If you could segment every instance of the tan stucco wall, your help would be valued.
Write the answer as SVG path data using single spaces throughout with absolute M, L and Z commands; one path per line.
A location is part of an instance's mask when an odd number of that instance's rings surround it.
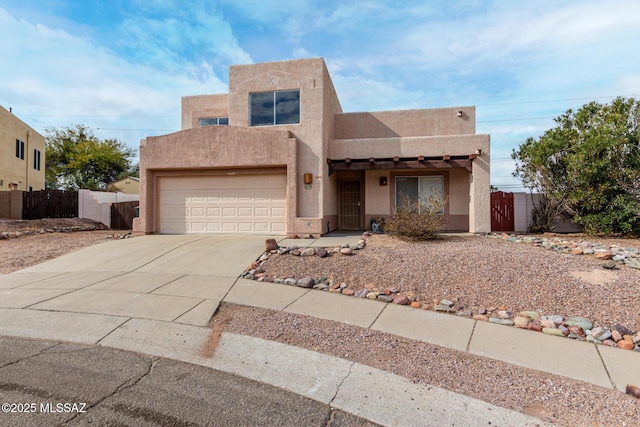
M 182 97 L 182 130 L 198 127 L 198 119 L 203 118 L 207 118 L 228 117 L 228 94 L 215 94 L 213 95 L 204 95 L 188 96 Z
M 323 187 L 328 181 L 326 177 L 326 142 L 333 126 L 333 112 L 341 111 L 330 79 L 323 60 L 318 58 L 269 63 L 231 66 L 229 74 L 229 112 L 230 124 L 245 127 L 249 127 L 249 93 L 294 89 L 300 89 L 300 123 L 291 125 L 268 126 L 263 128 L 289 129 L 299 142 L 298 147 L 298 174 L 294 188 L 297 193 L 297 209 L 299 217 L 305 218 L 304 224 L 310 223 L 305 219 L 314 218 L 322 220 L 326 193 Z M 313 183 L 311 189 L 307 189 L 302 183 L 304 173 L 313 174 Z M 323 227 L 311 231 L 312 234 L 325 232 Z
M 4 191 L 0 192 L 0 218 L 22 219 L 23 197 L 23 190 L 14 190 L 12 191 Z
M 467 155 L 481 153 L 472 162 L 473 175 L 469 174 L 466 169 L 416 169 L 415 174 L 431 173 L 447 175 L 449 204 L 447 213 L 453 217 L 450 221 L 454 229 L 461 229 L 460 223 L 468 219 L 468 227 L 464 228 L 471 232 L 490 232 L 490 205 L 489 188 L 490 172 L 489 168 L 490 152 L 490 136 L 481 134 L 444 136 L 372 138 L 330 141 L 329 158 L 337 159 L 352 158 L 387 158 L 395 156 L 413 157 L 418 156 Z M 366 172 L 366 216 L 389 214 L 393 205 L 388 196 L 387 202 L 379 188 L 379 176 L 388 176 L 388 187 L 392 189 L 391 177 L 394 171 L 382 170 L 375 170 Z
M 296 194 L 289 189 L 295 188 L 295 179 L 297 172 L 297 151 L 298 143 L 286 129 L 249 129 L 230 126 L 209 126 L 177 132 L 167 135 L 147 138 L 140 143 L 140 218 L 134 221 L 134 230 L 138 233 L 156 233 L 158 229 L 157 207 L 158 197 L 158 179 L 163 176 L 179 176 L 250 173 L 255 174 L 263 173 L 286 172 L 288 189 L 287 198 L 287 231 L 292 230 L 296 215 Z
M 473 161 L 472 174 L 470 178 L 469 220 L 469 231 L 477 233 L 491 232 L 491 215 L 490 192 L 490 162 L 489 135 L 481 135 L 485 141 L 482 147 L 482 153 Z
M 335 120 L 335 139 L 353 139 L 399 137 L 475 134 L 475 107 L 469 106 L 462 107 L 387 111 L 337 114 Z M 461 110 L 463 115 L 458 115 Z
M 28 191 L 30 186 L 35 191 L 45 189 L 45 138 L 31 127 L 0 105 L 0 179 L 1 183 L 0 191 L 10 191 L 9 182 L 19 184 L 12 189 Z M 26 143 L 24 160 L 16 157 L 15 152 L 16 138 Z M 41 152 L 40 171 L 34 169 L 34 148 Z
M 343 113 L 324 61 L 320 58 L 231 66 L 229 70 L 229 94 L 182 97 L 182 132 L 161 137 L 147 138 L 141 146 L 141 206 L 155 206 L 157 186 L 154 180 L 162 174 L 201 173 L 212 171 L 286 166 L 288 188 L 288 212 L 287 233 L 292 234 L 321 234 L 338 226 L 338 181 L 336 174 L 328 175 L 327 159 L 414 156 L 468 155 L 483 152 L 473 163 L 474 178 L 464 169 L 446 169 L 448 187 L 452 196 L 448 207 L 457 224 L 467 221 L 470 231 L 489 231 L 489 135 L 475 135 L 475 107 L 470 106 L 432 109 L 355 113 Z M 252 92 L 300 89 L 300 124 L 249 127 L 249 97 Z M 364 192 L 366 215 L 388 214 L 391 208 L 387 188 L 387 198 L 383 197 L 378 184 L 380 174 L 391 178 L 391 171 L 367 171 L 363 176 L 366 184 Z M 198 117 L 229 117 L 229 126 L 211 126 L 207 131 L 195 133 Z M 157 228 L 155 212 L 146 213 L 137 222 L 141 230 L 153 233 Z M 289 132 L 286 145 L 268 145 L 274 132 Z M 304 188 L 303 174 L 313 175 L 312 188 Z M 281 158 L 278 149 L 285 150 L 286 161 Z
M 489 145 L 488 135 L 475 135 L 432 136 L 420 137 L 402 137 L 374 138 L 343 140 L 332 140 L 329 144 L 329 158 L 336 159 L 342 159 L 349 157 L 353 159 L 374 157 L 379 158 L 386 158 L 395 156 L 406 157 L 425 155 L 423 156 L 463 155 L 475 154 L 477 148 L 488 153 Z

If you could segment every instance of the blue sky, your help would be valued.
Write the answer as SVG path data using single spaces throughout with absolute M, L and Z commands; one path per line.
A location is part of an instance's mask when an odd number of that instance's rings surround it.
M 509 191 L 517 191 L 519 183 L 510 176 L 514 166 L 509 153 L 529 137 L 537 137 L 554 125 L 552 118 L 593 100 L 608 102 L 615 96 L 640 97 L 640 2 L 629 0 L 613 2 L 584 0 L 478 1 L 294 0 L 104 0 L 0 0 L 0 104 L 40 131 L 82 123 L 95 129 L 100 138 L 116 138 L 137 149 L 141 138 L 180 130 L 180 97 L 190 95 L 227 92 L 228 65 L 322 56 L 326 60 L 344 112 L 473 105 L 477 106 L 477 132 L 492 134 L 492 184 Z

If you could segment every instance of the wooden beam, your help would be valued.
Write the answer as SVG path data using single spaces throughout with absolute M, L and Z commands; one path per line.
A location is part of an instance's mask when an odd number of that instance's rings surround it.
M 373 157 L 369 157 L 369 163 L 375 163 L 375 158 Z
M 351 170 L 373 170 L 396 169 L 442 169 L 463 168 L 471 172 L 472 170 L 472 161 L 464 159 L 454 159 L 449 161 L 439 160 L 425 160 L 422 162 L 414 160 L 410 161 L 376 161 L 375 163 L 363 162 L 356 162 L 332 163 L 330 166 L 330 171 Z
M 394 162 L 399 162 L 399 158 L 398 156 L 394 156 L 393 159 Z
M 418 156 L 418 160 L 419 162 L 423 162 L 425 158 L 425 157 L 421 155 L 422 156 Z
M 442 158 L 443 161 L 449 161 L 450 159 L 450 155 L 443 155 Z

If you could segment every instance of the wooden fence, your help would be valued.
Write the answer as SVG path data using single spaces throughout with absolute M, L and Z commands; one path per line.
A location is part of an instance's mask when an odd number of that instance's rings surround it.
M 115 202 L 111 204 L 111 228 L 118 230 L 128 230 L 132 229 L 133 222 L 133 218 L 136 217 L 136 209 L 139 205 L 139 201 L 128 201 L 126 202 Z
M 514 231 L 514 197 L 513 193 L 508 193 L 500 191 L 491 192 L 491 231 Z
M 78 192 L 74 191 L 54 190 L 43 190 L 39 191 L 23 192 L 22 219 L 60 218 L 73 218 L 78 216 Z

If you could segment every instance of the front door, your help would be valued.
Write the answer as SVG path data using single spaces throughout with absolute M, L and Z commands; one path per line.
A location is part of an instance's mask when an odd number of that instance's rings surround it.
M 363 229 L 362 222 L 362 213 L 361 180 L 341 180 L 339 183 L 339 228 L 342 230 L 359 230 Z

